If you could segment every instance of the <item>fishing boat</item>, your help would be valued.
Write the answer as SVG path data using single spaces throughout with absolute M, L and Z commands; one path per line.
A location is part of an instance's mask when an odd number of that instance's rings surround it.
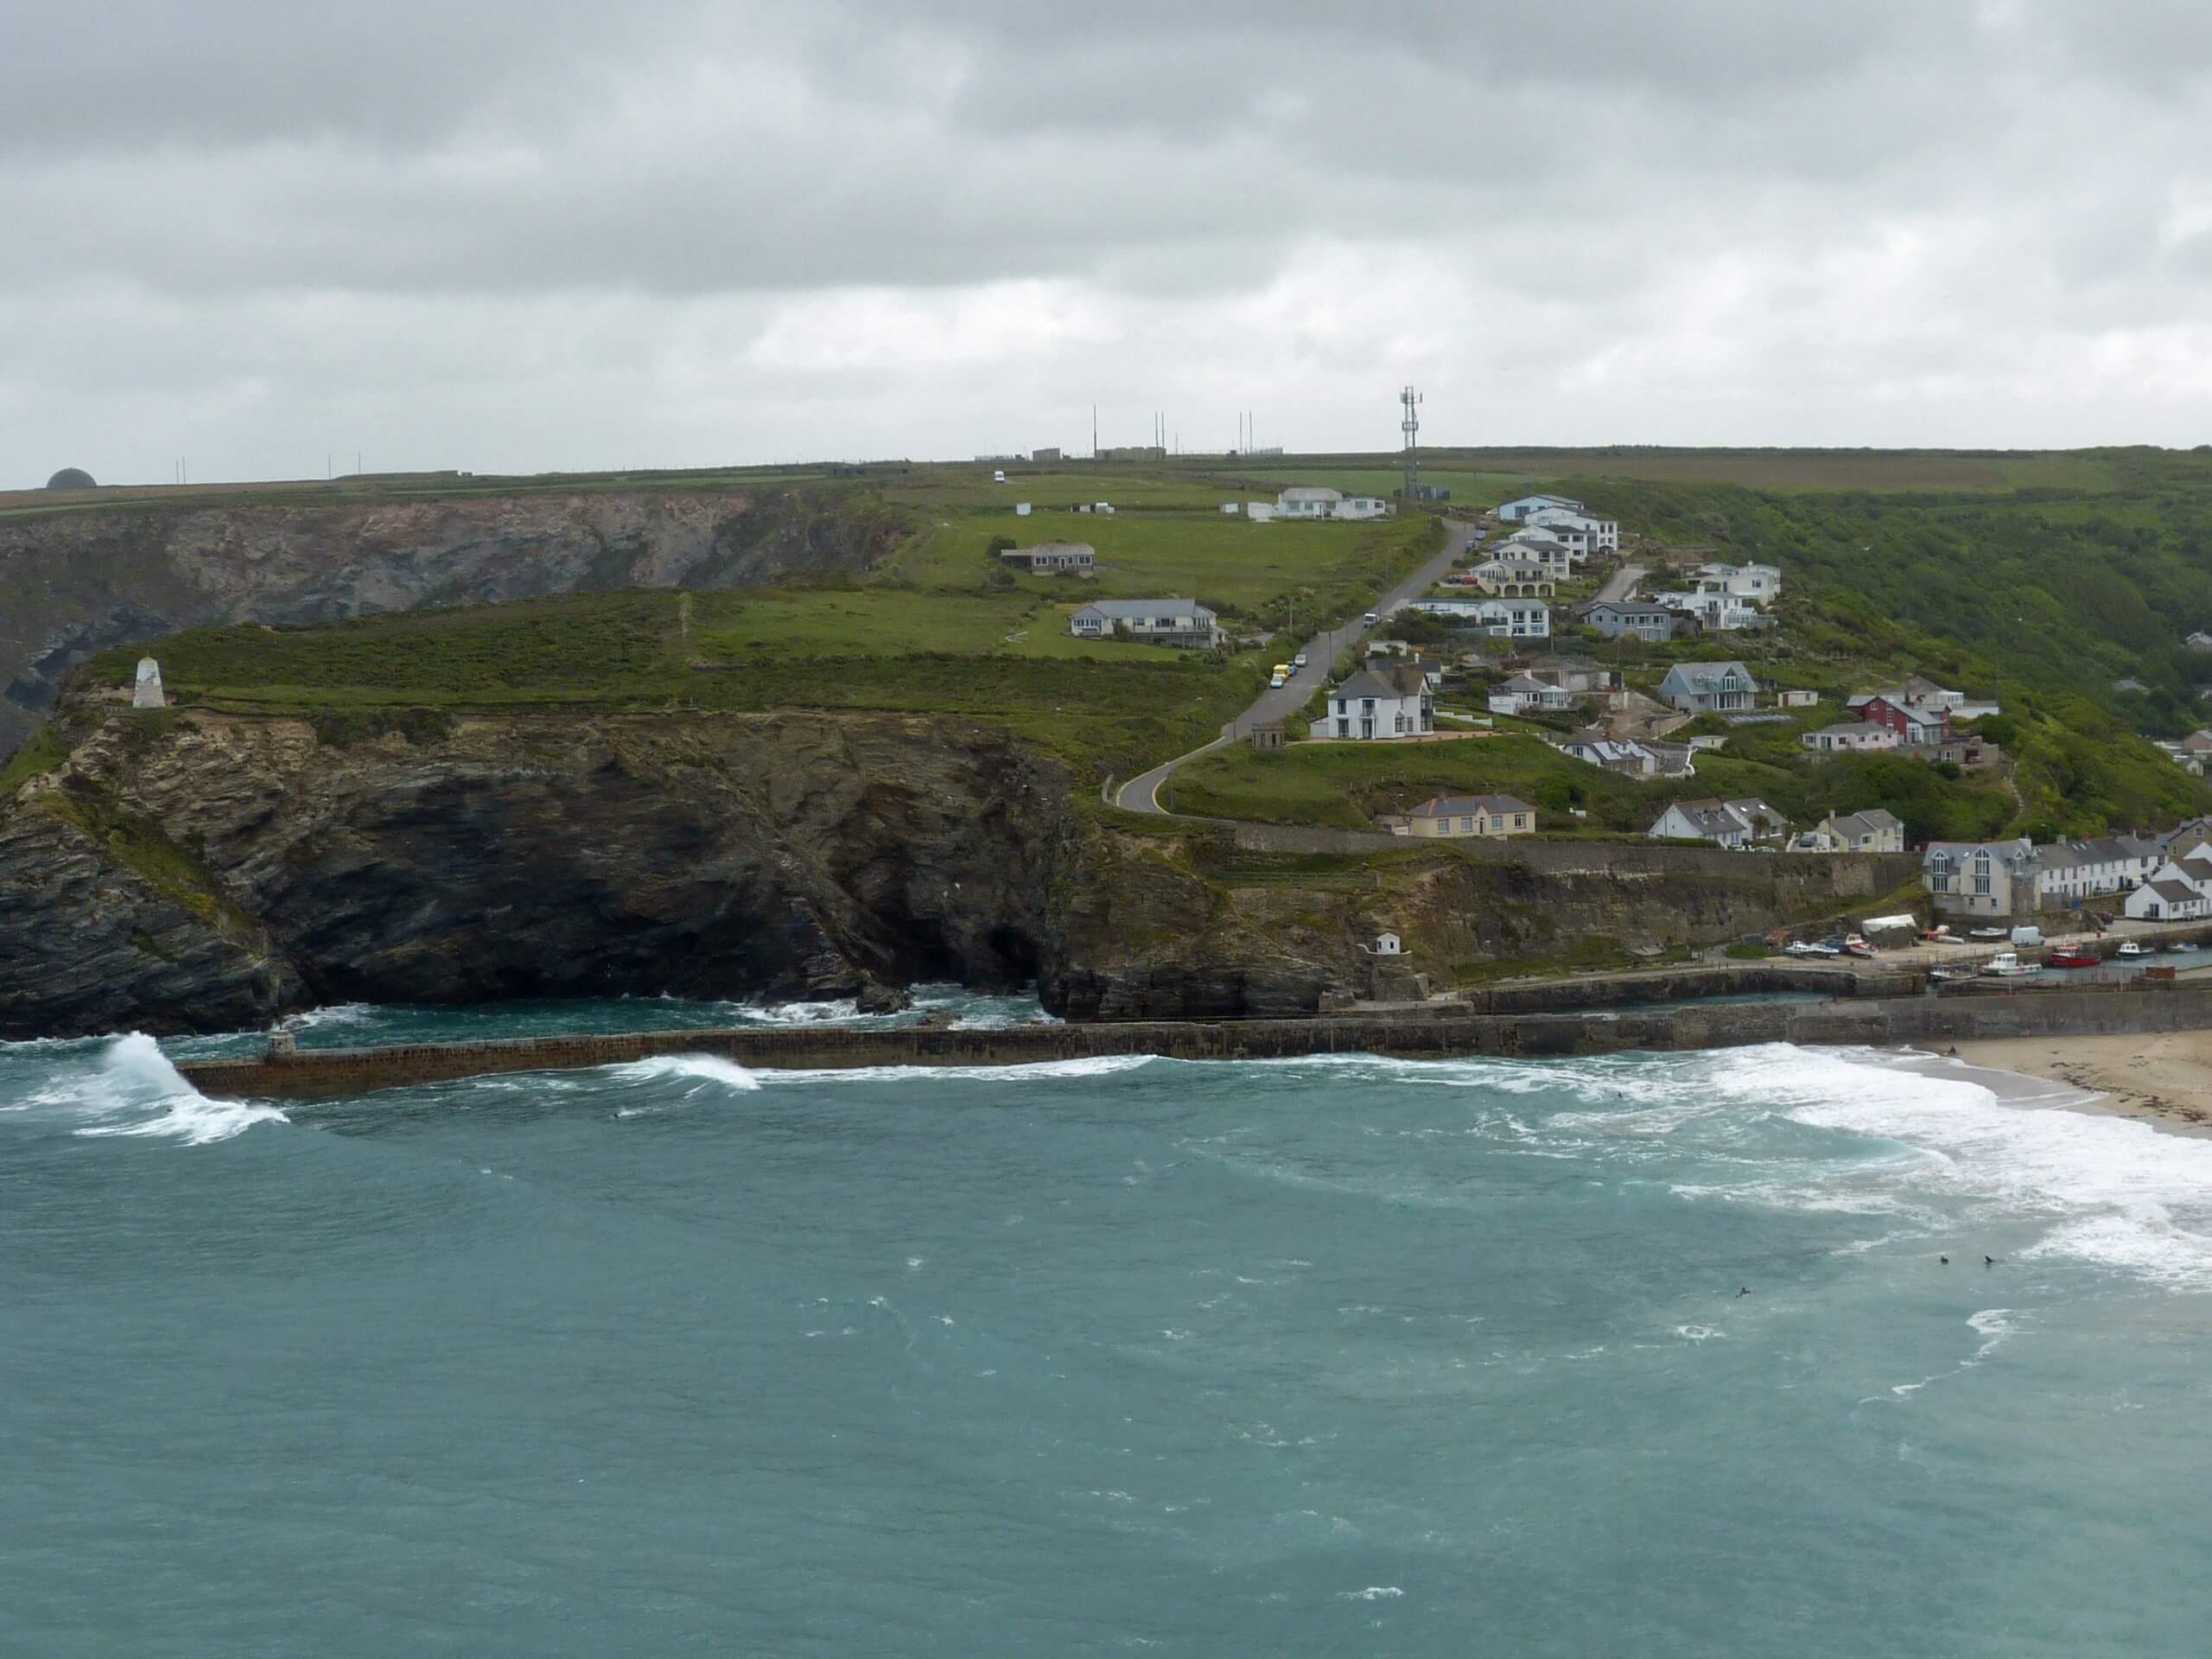
M 1980 968 L 1980 972 L 1986 976 L 2010 977 L 2031 975 L 2039 970 L 2037 963 L 2023 963 L 2016 952 L 2005 951 L 1998 954 Z
M 2066 948 L 2051 950 L 2044 958 L 2045 967 L 2062 969 L 2092 968 L 2102 965 L 2102 959 L 2095 951 L 2077 948 Z
M 2136 940 L 2131 939 L 2121 943 L 2115 952 L 2119 957 L 2130 959 L 2147 957 L 2152 954 L 2151 948 Z

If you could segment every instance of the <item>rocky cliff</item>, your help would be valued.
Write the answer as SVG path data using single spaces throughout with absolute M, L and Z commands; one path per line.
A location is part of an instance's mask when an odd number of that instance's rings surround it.
M 99 648 L 194 626 L 238 620 L 302 625 L 426 606 L 488 602 L 585 589 L 687 587 L 706 590 L 766 581 L 786 570 L 861 570 L 890 550 L 906 528 L 903 519 L 864 492 L 818 487 L 769 491 L 624 491 L 471 496 L 412 501 L 182 506 L 149 502 L 0 520 L 0 757 L 3 757 L 54 702 L 66 671 Z
M 1251 844 L 1253 831 L 1125 818 L 1077 802 L 1060 766 L 994 727 L 885 714 L 251 716 L 196 708 L 142 711 L 88 692 L 50 728 L 68 747 L 0 803 L 0 1039 L 138 1027 L 159 1032 L 236 1029 L 332 1001 L 429 1002 L 618 995 L 887 1000 L 919 979 L 1007 989 L 1035 982 L 1048 1008 L 1075 1020 L 1286 1017 L 1314 1013 L 1330 990 L 1414 995 L 1416 969 L 1440 988 L 1472 965 L 1570 955 L 1579 945 L 1713 939 L 1833 909 L 1885 874 L 1877 861 L 1734 858 L 1609 873 L 1586 846 L 1561 870 L 1539 868 L 1541 849 L 1415 847 L 1344 854 L 1284 852 Z M 1401 933 L 1410 955 L 1382 963 L 1365 950 L 1380 931 Z M 1677 849 L 1622 854 L 1662 865 Z

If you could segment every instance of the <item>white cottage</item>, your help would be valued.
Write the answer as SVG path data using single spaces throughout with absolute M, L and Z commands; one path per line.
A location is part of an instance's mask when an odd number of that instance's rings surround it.
M 1311 722 L 1310 735 L 1316 740 L 1381 741 L 1432 734 L 1434 730 L 1434 702 L 1427 677 L 1417 666 L 1371 665 L 1355 673 L 1328 694 L 1327 713 Z

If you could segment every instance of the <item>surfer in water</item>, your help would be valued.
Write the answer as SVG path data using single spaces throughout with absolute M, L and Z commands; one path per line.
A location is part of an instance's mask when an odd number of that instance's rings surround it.
M 1737 1294 L 1738 1299 L 1747 1296 L 1751 1294 L 1747 1287 L 1740 1287 Z
M 1986 1268 L 1993 1267 L 1998 1264 L 1994 1258 L 1986 1254 L 1984 1259 Z

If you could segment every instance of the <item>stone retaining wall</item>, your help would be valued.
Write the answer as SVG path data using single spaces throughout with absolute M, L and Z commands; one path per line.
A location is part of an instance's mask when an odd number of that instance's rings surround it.
M 2212 1028 L 2212 985 L 2113 992 L 2040 992 L 1974 999 L 1897 998 L 1802 1004 L 1753 1003 L 1624 1014 L 1548 1014 L 1429 1017 L 1029 1026 L 1001 1030 L 790 1028 L 641 1033 L 356 1050 L 308 1050 L 281 1058 L 189 1063 L 178 1068 L 202 1092 L 226 1097 L 321 1098 L 493 1073 L 593 1067 L 673 1054 L 714 1054 L 755 1069 L 838 1070 L 887 1065 L 1007 1065 L 1127 1054 L 1154 1054 L 1189 1060 L 1274 1058 L 1326 1052 L 1370 1052 L 1427 1059 L 1472 1055 L 1538 1058 L 1767 1044 L 1936 1045 L 1974 1039 Z

